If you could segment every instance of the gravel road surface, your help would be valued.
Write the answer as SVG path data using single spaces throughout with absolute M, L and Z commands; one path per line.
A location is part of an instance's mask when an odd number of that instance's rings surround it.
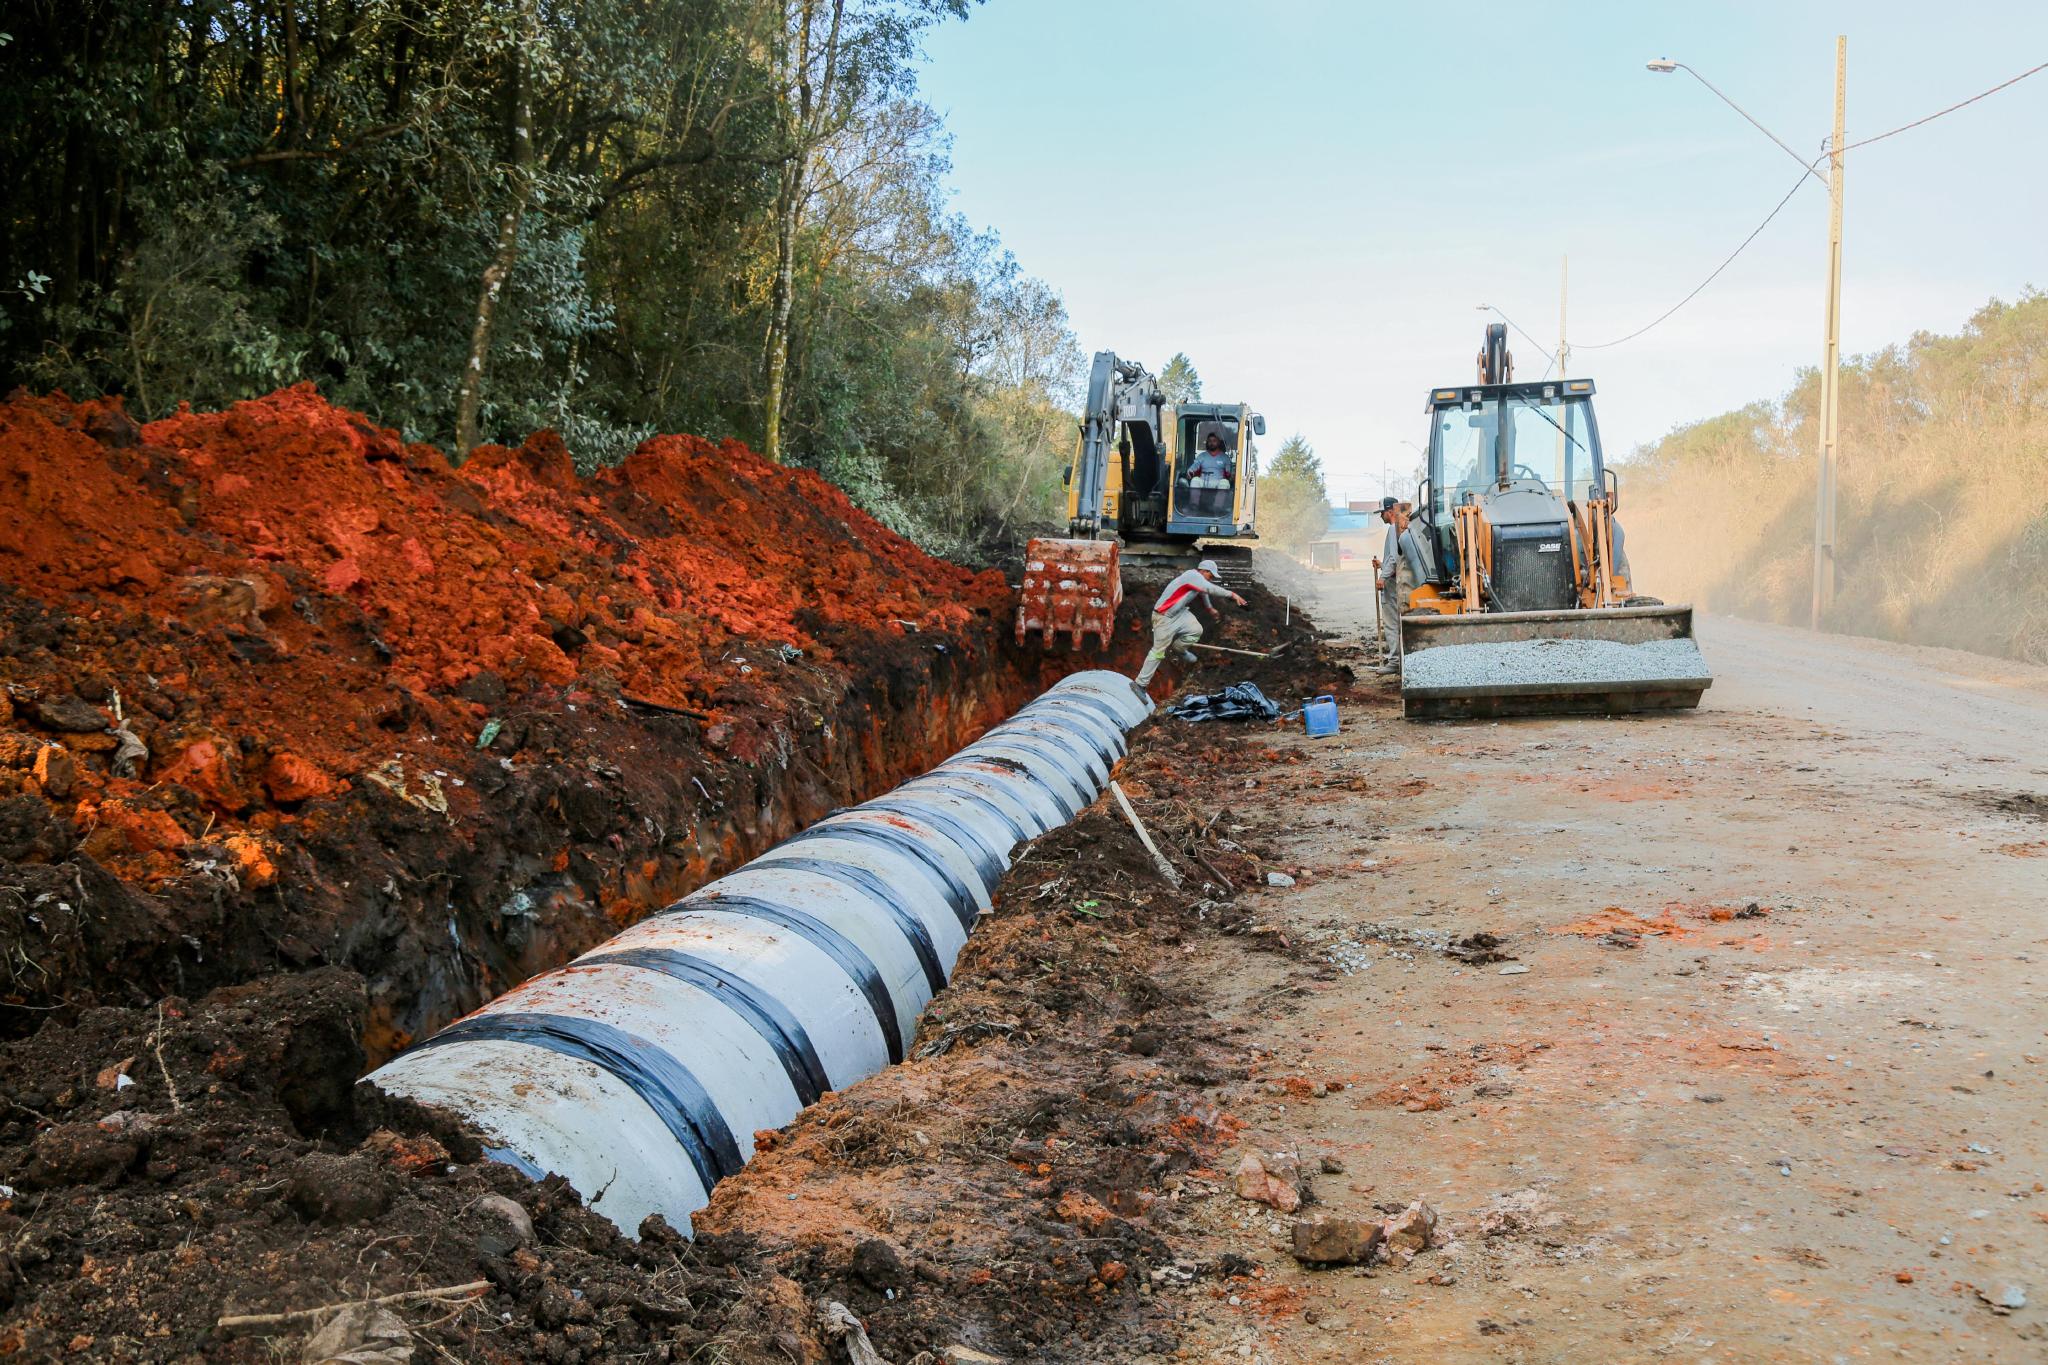
M 1318 1211 L 1369 1217 L 1418 1197 L 1437 1207 L 1450 1242 L 1401 1269 L 1306 1271 L 1283 1248 L 1284 1221 L 1241 1199 L 1211 1200 L 1215 1228 L 1239 1237 L 1285 1298 L 1218 1309 L 1209 1344 L 1222 1358 L 1276 1361 L 2043 1361 L 2048 1342 L 2048 671 L 2001 660 L 1708 618 L 1699 634 L 1717 681 L 1698 712 L 1648 717 L 1408 724 L 1386 709 L 1348 711 L 1337 739 L 1284 741 L 1309 761 L 1277 768 L 1263 795 L 1291 811 L 1284 855 L 1309 869 L 1299 885 L 1259 893 L 1259 920 L 1296 944 L 1229 982 L 1254 1071 L 1328 1081 L 1314 1090 L 1273 1088 L 1246 1112 L 1248 1146 L 1330 1156 L 1343 1171 L 1314 1178 Z M 1369 576 L 1330 575 L 1316 614 L 1325 627 L 1371 633 Z M 1482 931 L 1500 936 L 1505 962 L 1459 962 L 1435 946 Z

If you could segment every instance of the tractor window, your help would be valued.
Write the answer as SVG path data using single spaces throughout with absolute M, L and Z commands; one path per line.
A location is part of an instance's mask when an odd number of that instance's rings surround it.
M 1441 471 L 1438 499 L 1441 508 L 1454 507 L 1463 501 L 1466 493 L 1482 489 L 1495 481 L 1494 464 L 1499 415 L 1497 403 L 1489 400 L 1470 407 L 1444 408 L 1436 412 L 1432 440 L 1438 459 L 1431 462 Z M 1447 525 L 1448 514 L 1440 519 Z
M 1597 472 L 1595 456 L 1596 441 L 1591 428 L 1590 403 L 1585 399 L 1512 398 L 1508 401 L 1507 452 L 1509 469 L 1513 478 L 1539 480 L 1568 499 L 1583 500 Z

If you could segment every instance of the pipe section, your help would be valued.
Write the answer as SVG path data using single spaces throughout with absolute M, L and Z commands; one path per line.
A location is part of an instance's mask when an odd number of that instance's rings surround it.
M 1099 671 L 1071 675 L 931 772 L 824 820 L 564 966 L 512 989 L 369 1075 L 379 1089 L 456 1112 L 487 1138 L 490 1154 L 537 1179 L 556 1172 L 630 1236 L 654 1212 L 683 1229 L 715 1185 L 750 1160 L 756 1131 L 783 1127 L 825 1091 L 841 1089 L 904 1057 L 922 1008 L 942 987 L 1018 845 L 1066 824 L 1099 795 L 1126 748 L 1125 733 L 1152 710 L 1122 674 Z

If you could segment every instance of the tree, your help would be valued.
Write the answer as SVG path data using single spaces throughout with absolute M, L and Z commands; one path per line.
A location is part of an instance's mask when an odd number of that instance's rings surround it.
M 1176 404 L 1201 400 L 1202 381 L 1190 359 L 1184 352 L 1177 352 L 1166 364 L 1159 377 L 1159 386 L 1167 401 Z
M 764 441 L 778 457 L 822 471 L 869 509 L 933 548 L 954 548 L 1052 514 L 1080 363 L 1059 293 L 1025 273 L 996 237 L 947 211 L 945 127 L 914 89 L 920 34 L 973 8 L 964 0 L 98 0 L 93 5 L 10 4 L 0 45 L 0 180 L 29 211 L 0 215 L 0 383 L 124 396 L 136 417 L 156 419 L 183 401 L 214 408 L 299 381 L 416 439 L 457 450 L 557 427 L 583 470 L 620 461 L 656 429 Z
M 504 37 L 511 67 L 512 103 L 509 155 L 503 177 L 507 183 L 508 202 L 499 216 L 495 251 L 483 273 L 471 341 L 461 377 L 455 424 L 456 458 L 465 459 L 477 443 L 477 428 L 497 300 L 517 260 L 519 230 L 532 189 L 529 171 L 532 160 L 531 68 L 541 39 L 532 0 L 527 0 L 516 15 L 518 26 Z
M 1271 467 L 1262 475 L 1258 488 L 1258 528 L 1261 539 L 1297 557 L 1305 553 L 1308 544 L 1323 537 L 1329 525 L 1329 502 L 1320 461 L 1304 438 L 1298 433 L 1285 440 Z

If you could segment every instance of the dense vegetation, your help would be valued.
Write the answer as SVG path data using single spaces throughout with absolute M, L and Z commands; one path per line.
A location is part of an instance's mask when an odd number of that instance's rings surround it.
M 1298 433 L 1288 438 L 1260 479 L 1257 507 L 1261 541 L 1298 557 L 1306 555 L 1308 544 L 1323 537 L 1329 526 L 1330 513 L 1329 498 L 1320 460 L 1307 441 Z
M 970 0 L 93 0 L 8 0 L 0 6 L 0 180 L 9 187 L 0 233 L 0 377 L 84 395 L 116 391 L 147 418 L 186 402 L 205 408 L 309 379 L 329 398 L 455 450 L 553 425 L 587 466 L 617 459 L 653 430 L 740 436 L 779 458 L 818 467 L 893 525 L 943 547 L 1046 511 L 1057 492 L 1079 359 L 1059 298 L 944 206 L 945 132 L 916 96 L 911 65 L 923 30 L 966 16 Z
M 1844 365 L 1841 381 L 1838 586 L 1830 629 L 2048 662 L 2048 295 L 2032 291 L 2014 303 L 1990 302 L 1955 336 L 1926 334 Z M 1810 607 L 1818 374 L 1809 370 L 1779 403 L 1762 402 L 1679 428 L 1624 466 L 1622 515 L 1638 580 L 1646 591 L 1720 611 L 1803 625 Z

